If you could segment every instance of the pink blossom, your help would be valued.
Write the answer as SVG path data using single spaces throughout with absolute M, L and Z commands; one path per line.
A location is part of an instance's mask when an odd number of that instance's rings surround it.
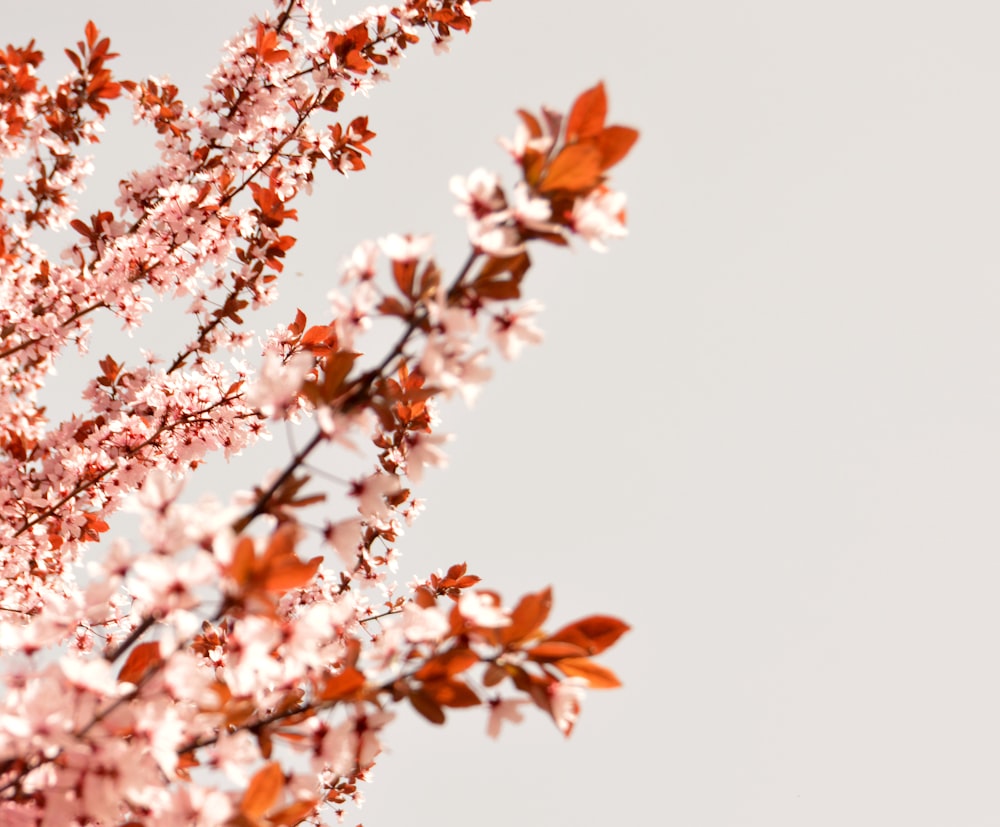
M 525 699 L 516 699 L 498 698 L 490 701 L 490 713 L 487 725 L 487 733 L 490 738 L 498 738 L 503 722 L 519 723 L 523 721 L 523 715 L 518 708 L 530 702 Z
M 543 309 L 543 305 L 537 301 L 529 300 L 516 309 L 506 308 L 491 320 L 489 334 L 502 354 L 507 359 L 515 359 L 521 352 L 525 344 L 540 344 L 543 340 L 543 333 L 533 322 L 533 317 Z
M 379 246 L 373 241 L 367 240 L 359 243 L 341 265 L 342 273 L 342 283 L 346 284 L 355 281 L 369 281 L 375 277 L 379 251 Z
M 440 610 L 435 607 L 422 608 L 414 603 L 407 603 L 403 610 L 405 638 L 412 643 L 429 642 L 438 642 L 448 633 L 450 626 L 447 619 Z
M 571 732 L 579 713 L 584 695 L 585 679 L 574 677 L 564 679 L 551 684 L 548 688 L 549 699 L 553 718 L 563 734 L 568 736 Z
M 358 501 L 358 510 L 364 518 L 372 518 L 384 521 L 389 520 L 391 515 L 391 507 L 385 498 L 400 490 L 400 484 L 397 478 L 384 473 L 376 473 L 354 482 L 350 492 Z
M 429 434 L 417 432 L 408 436 L 405 464 L 407 476 L 415 483 L 420 483 L 423 478 L 423 469 L 428 466 L 443 467 L 447 465 L 447 456 L 440 446 L 449 440 L 449 435 L 443 434 Z
M 313 367 L 313 357 L 307 353 L 298 353 L 286 361 L 277 355 L 268 353 L 265 357 L 258 378 L 251 385 L 246 395 L 247 404 L 260 410 L 264 416 L 270 416 L 285 409 L 299 391 L 306 376 Z
M 482 628 L 500 628 L 512 624 L 508 609 L 502 607 L 497 596 L 493 593 L 480 591 L 466 591 L 460 597 L 458 603 L 458 610 L 464 618 L 473 624 Z
M 222 771 L 230 781 L 240 786 L 246 786 L 252 774 L 254 766 L 261 758 L 260 750 L 256 740 L 249 732 L 243 730 L 233 733 L 221 733 L 212 751 L 212 763 Z
M 393 261 L 404 262 L 418 260 L 430 251 L 432 244 L 432 237 L 428 235 L 407 235 L 391 234 L 378 240 L 378 245 L 382 252 Z
M 456 215 L 477 221 L 488 215 L 499 212 L 507 205 L 500 184 L 497 174 L 479 167 L 466 177 L 454 176 L 450 179 L 450 189 L 459 201 L 454 210 Z
M 626 199 L 625 194 L 602 187 L 590 193 L 587 197 L 577 200 L 574 204 L 571 218 L 573 230 L 587 241 L 593 249 L 602 252 L 607 250 L 604 241 L 614 238 L 621 238 L 627 235 L 624 219 Z

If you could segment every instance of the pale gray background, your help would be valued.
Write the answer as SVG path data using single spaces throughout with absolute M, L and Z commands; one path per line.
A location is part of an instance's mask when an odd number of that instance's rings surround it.
M 1000 13 L 993 2 L 614 2 L 500 0 L 481 7 L 476 29 L 440 59 L 417 53 L 360 107 L 378 133 L 371 170 L 346 182 L 324 175 L 313 200 L 296 204 L 303 218 L 285 305 L 320 306 L 337 262 L 359 239 L 393 231 L 433 231 L 444 262 L 459 261 L 463 229 L 451 217 L 447 177 L 482 164 L 508 170 L 494 137 L 511 133 L 516 106 L 563 105 L 600 77 L 609 85 L 613 119 L 640 127 L 643 140 L 615 178 L 630 195 L 631 237 L 607 254 L 545 254 L 527 292 L 545 301 L 548 343 L 501 370 L 474 411 L 446 410 L 452 466 L 427 480 L 428 512 L 403 541 L 402 577 L 461 559 L 508 595 L 554 583 L 557 623 L 598 609 L 626 617 L 636 629 L 607 659 L 628 684 L 622 692 L 592 693 L 575 736 L 566 743 L 540 715 L 489 743 L 480 712 L 458 714 L 440 731 L 407 714 L 395 725 L 360 819 L 367 825 L 648 824 L 681 825 L 992 825 L 1000 823 L 998 536 L 1000 365 L 998 252 Z M 262 2 L 61 2 L 4 3 L 0 41 L 36 39 L 56 61 L 90 15 L 114 38 L 125 74 L 170 73 L 193 98 L 221 43 Z M 108 171 L 143 163 L 145 141 L 119 109 Z M 235 474 L 215 463 L 212 482 L 224 492 Z

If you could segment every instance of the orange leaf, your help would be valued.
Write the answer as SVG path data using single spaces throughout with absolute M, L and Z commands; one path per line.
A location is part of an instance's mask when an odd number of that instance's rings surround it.
M 246 585 L 252 572 L 255 553 L 253 539 L 246 537 L 241 537 L 236 544 L 231 562 L 227 568 L 227 574 L 239 585 Z
M 310 582 L 316 573 L 323 559 L 322 555 L 314 557 L 304 563 L 294 556 L 287 558 L 269 568 L 263 582 L 264 589 L 273 592 L 282 592 L 301 587 Z
M 586 680 L 591 688 L 599 689 L 621 687 L 621 682 L 613 672 L 605 667 L 587 658 L 564 658 L 555 663 L 555 667 L 569 677 L 580 677 Z
M 483 684 L 488 687 L 494 686 L 502 682 L 509 674 L 504 668 L 495 664 L 491 663 L 485 669 L 483 677 Z
M 545 640 L 527 651 L 528 658 L 537 662 L 557 661 L 563 658 L 585 657 L 589 653 L 587 649 L 578 644 L 561 641 Z
M 341 389 L 345 380 L 352 369 L 355 361 L 362 354 L 348 351 L 341 351 L 327 358 L 324 367 L 324 373 L 323 386 L 325 397 L 328 401 Z
M 602 152 L 592 140 L 585 143 L 575 144 L 564 148 L 551 163 L 539 188 L 539 192 L 546 193 L 562 190 L 574 192 L 588 192 L 600 183 L 602 168 Z
M 517 113 L 521 118 L 531 138 L 536 139 L 542 136 L 542 130 L 538 120 L 529 112 L 525 110 L 517 110 Z
M 593 655 L 605 650 L 617 641 L 619 637 L 630 629 L 628 625 L 614 617 L 599 615 L 595 615 L 582 619 L 563 628 L 548 637 L 548 641 L 561 641 L 577 645 L 586 650 L 588 654 Z
M 624 158 L 628 153 L 639 136 L 638 131 L 629 127 L 619 126 L 611 126 L 604 129 L 597 138 L 597 144 L 601 153 L 601 170 L 606 170 Z
M 179 777 L 185 780 L 190 780 L 190 775 L 187 770 L 200 765 L 198 759 L 191 753 L 182 753 L 178 755 L 178 762 L 175 768 L 175 771 Z
M 462 672 L 479 662 L 479 657 L 473 652 L 465 648 L 451 650 L 429 660 L 413 675 L 417 680 L 428 681 L 453 676 Z
M 137 645 L 129 654 L 119 673 L 118 681 L 137 684 L 149 670 L 163 662 L 159 647 L 159 642 L 152 641 Z
M 319 699 L 326 701 L 332 701 L 343 700 L 351 697 L 365 685 L 365 679 L 362 673 L 352 666 L 348 666 L 338 674 L 325 678 L 319 693 Z
M 408 297 L 412 296 L 415 275 L 417 266 L 417 262 L 413 260 L 407 260 L 405 261 L 393 261 L 393 276 L 396 283 L 402 293 Z
M 603 82 L 582 93 L 574 103 L 567 122 L 566 135 L 566 143 L 572 143 L 582 138 L 586 138 L 597 134 L 602 130 L 607 112 L 607 100 Z
M 522 640 L 536 632 L 547 618 L 552 604 L 552 589 L 548 587 L 537 593 L 525 595 L 511 614 L 511 624 L 499 630 L 500 641 L 504 644 Z
M 479 705 L 481 701 L 474 691 L 465 684 L 458 681 L 446 680 L 438 680 L 424 683 L 422 690 L 437 703 L 442 706 L 459 708 Z
M 301 346 L 328 345 L 336 339 L 334 325 L 316 325 L 309 328 L 301 337 L 300 342 Z
M 278 800 L 285 783 L 284 774 L 278 762 L 270 762 L 255 774 L 251 780 L 241 803 L 240 812 L 252 818 L 263 816 Z
M 438 703 L 421 690 L 414 690 L 409 693 L 409 699 L 414 709 L 430 722 L 436 725 L 442 725 L 445 721 L 445 714 Z
M 314 811 L 318 803 L 318 799 L 308 799 L 296 802 L 270 815 L 268 819 L 272 825 L 280 825 L 283 827 L 292 827 L 299 824 Z

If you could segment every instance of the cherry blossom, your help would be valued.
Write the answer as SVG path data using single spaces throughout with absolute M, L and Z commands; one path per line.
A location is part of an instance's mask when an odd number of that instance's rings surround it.
M 437 725 L 464 708 L 482 706 L 491 737 L 533 705 L 568 736 L 578 719 L 584 690 L 616 687 L 618 677 L 595 659 L 629 629 L 621 620 L 594 614 L 549 633 L 550 588 L 507 602 L 460 563 L 399 585 L 402 540 L 426 505 L 417 488 L 447 463 L 441 399 L 474 400 L 497 357 L 511 359 L 543 337 L 533 321 L 542 306 L 521 294 L 535 247 L 579 236 L 597 249 L 625 234 L 625 197 L 611 188 L 608 173 L 638 137 L 629 127 L 605 126 L 607 99 L 601 83 L 580 94 L 567 114 L 524 112 L 509 151 L 516 168 L 513 183 L 482 167 L 450 182 L 469 241 L 466 262 L 450 273 L 435 260 L 431 235 L 392 232 L 356 246 L 343 262 L 340 287 L 257 338 L 253 313 L 278 300 L 301 200 L 324 176 L 362 172 L 374 133 L 366 116 L 344 117 L 341 104 L 362 105 L 422 39 L 438 52 L 473 24 L 475 0 L 399 0 L 332 23 L 308 0 L 275 0 L 228 42 L 200 102 L 188 103 L 168 78 L 116 79 L 110 42 L 91 21 L 68 58 L 73 70 L 51 89 L 41 81 L 42 54 L 31 45 L 0 51 L 0 160 L 22 160 L 23 171 L 0 201 L 0 643 L 5 659 L 0 697 L 0 822 L 15 825 L 210 825 L 315 823 L 357 804 L 402 705 Z M 86 353 L 94 328 L 135 329 L 170 302 L 179 302 L 187 325 L 179 347 L 100 356 L 73 414 L 49 420 L 38 399 L 70 348 Z M 101 139 L 110 100 L 128 99 L 136 121 L 156 129 L 159 160 L 119 182 L 115 205 L 83 216 L 70 193 L 84 189 L 95 170 L 80 148 Z M 196 498 L 185 485 L 211 455 L 235 456 L 287 430 L 294 433 L 286 463 L 233 489 Z M 396 342 L 380 353 L 367 339 L 375 325 L 394 326 Z M 136 533 L 118 521 L 128 511 L 138 515 Z M 51 256 L 41 243 L 64 244 Z

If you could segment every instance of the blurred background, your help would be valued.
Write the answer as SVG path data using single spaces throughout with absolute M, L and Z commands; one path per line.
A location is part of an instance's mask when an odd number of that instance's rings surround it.
M 998 498 L 1000 491 L 1000 361 L 998 255 L 1000 9 L 991 2 L 727 0 L 685 3 L 498 0 L 481 6 L 474 30 L 438 58 L 422 43 L 385 84 L 343 111 L 369 115 L 376 137 L 369 170 L 349 178 L 321 174 L 313 197 L 296 201 L 301 220 L 278 308 L 257 327 L 290 320 L 299 305 L 320 319 L 342 258 L 358 241 L 392 232 L 433 232 L 442 265 L 455 268 L 465 253 L 464 227 L 453 215 L 448 177 L 483 165 L 515 178 L 495 137 L 513 134 L 515 108 L 562 108 L 599 79 L 607 84 L 613 122 L 636 126 L 643 137 L 613 179 L 629 196 L 630 236 L 602 256 L 587 249 L 540 251 L 525 293 L 543 300 L 546 344 L 499 368 L 471 412 L 458 403 L 443 409 L 451 466 L 424 481 L 427 511 L 401 542 L 400 582 L 460 560 L 510 598 L 554 584 L 554 625 L 594 612 L 620 615 L 635 627 L 605 658 L 626 683 L 621 691 L 590 694 L 574 735 L 567 742 L 540 713 L 489 742 L 482 712 L 458 710 L 440 730 L 404 710 L 393 726 L 358 821 L 375 825 L 658 824 L 697 827 L 800 825 L 995 825 L 1000 819 L 1000 724 Z M 111 37 L 122 77 L 170 74 L 186 99 L 196 99 L 221 46 L 265 0 L 157 4 L 52 0 L 5 7 L 0 39 L 20 44 L 33 37 L 50 58 L 49 80 L 90 17 Z M 112 204 L 118 176 L 155 158 L 149 131 L 132 127 L 128 107 L 118 106 L 97 155 L 98 173 L 84 211 Z M 225 496 L 289 455 L 280 432 L 260 455 L 207 465 L 198 484 Z M 134 348 L 111 328 L 94 340 L 94 357 Z M 62 372 L 51 404 L 72 406 L 78 391 L 71 370 Z M 346 16 L 362 5 L 345 1 L 326 13 Z

